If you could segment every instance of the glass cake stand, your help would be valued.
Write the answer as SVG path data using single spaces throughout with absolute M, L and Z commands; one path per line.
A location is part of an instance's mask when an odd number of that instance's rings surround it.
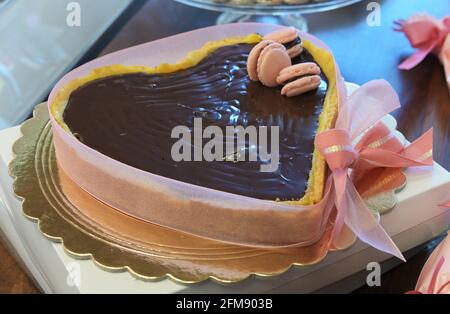
M 294 1 L 290 0 L 292 4 L 288 4 L 289 0 L 279 0 L 272 1 L 268 0 L 174 0 L 181 3 L 195 7 L 211 10 L 223 12 L 217 20 L 217 24 L 224 24 L 238 22 L 262 22 L 293 26 L 304 31 L 308 31 L 307 22 L 302 14 L 308 13 L 321 12 L 335 9 L 350 5 L 362 1 L 360 0 L 300 0 Z M 280 4 L 273 4 L 278 2 Z

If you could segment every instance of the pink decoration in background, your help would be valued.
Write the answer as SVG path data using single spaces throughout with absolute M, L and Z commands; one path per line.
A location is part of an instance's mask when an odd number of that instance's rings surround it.
M 399 152 L 395 148 L 399 145 L 393 145 L 391 141 L 398 141 L 392 134 L 379 120 L 387 114 L 400 106 L 398 96 L 391 86 L 384 79 L 370 82 L 362 86 L 351 96 L 342 102 L 335 128 L 318 134 L 315 144 L 324 156 L 332 172 L 329 180 L 333 182 L 334 200 L 337 210 L 337 215 L 332 237 L 337 240 L 345 225 L 357 235 L 359 239 L 382 251 L 392 254 L 400 259 L 405 260 L 401 252 L 380 224 L 359 194 L 352 179 L 350 170 L 365 171 L 376 168 L 398 168 L 418 166 L 429 166 L 433 164 L 432 155 L 432 130 L 428 131 L 420 138 Z M 362 134 L 363 138 L 354 146 L 355 140 Z
M 433 53 L 437 55 L 444 66 L 447 83 L 450 89 L 450 16 L 444 17 L 441 21 L 427 14 L 419 14 L 413 16 L 406 20 L 401 19 L 395 22 L 394 30 L 405 34 L 413 47 L 419 50 L 399 65 L 399 69 L 406 70 L 411 69 L 423 61 L 428 54 Z
M 425 264 L 419 277 L 415 290 L 407 293 L 408 294 L 450 294 L 450 235 L 447 235 L 443 242 L 436 248 Z

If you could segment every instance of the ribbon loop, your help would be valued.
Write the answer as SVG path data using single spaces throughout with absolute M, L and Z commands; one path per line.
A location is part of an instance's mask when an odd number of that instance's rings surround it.
M 356 150 L 360 151 L 365 147 L 376 149 L 377 148 L 384 149 L 395 152 L 399 152 L 404 149 L 404 145 L 396 136 L 393 130 L 392 130 L 383 123 L 379 122 L 374 125 L 356 145 Z

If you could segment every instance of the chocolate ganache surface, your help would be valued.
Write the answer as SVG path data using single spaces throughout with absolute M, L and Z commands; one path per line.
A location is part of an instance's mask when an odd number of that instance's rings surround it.
M 193 68 L 168 74 L 150 74 L 136 73 L 112 76 L 88 82 L 72 93 L 63 114 L 63 119 L 73 134 L 86 145 L 114 159 L 134 167 L 162 176 L 193 184 L 236 194 L 267 200 L 297 200 L 304 196 L 312 163 L 313 144 L 319 117 L 328 86 L 326 77 L 322 74 L 322 83 L 317 91 L 290 98 L 280 95 L 280 88 L 269 88 L 249 79 L 246 68 L 246 60 L 253 45 L 239 44 L 220 48 Z M 224 161 L 174 161 L 171 155 L 172 145 L 179 140 L 171 137 L 172 129 L 179 125 L 187 126 L 194 133 L 194 118 L 202 118 L 203 128 L 213 124 L 225 130 L 225 126 L 279 126 L 279 168 L 274 172 L 260 172 L 260 165 L 265 161 L 236 161 L 224 152 Z M 305 50 L 301 55 L 293 60 L 293 64 L 314 60 Z M 246 139 L 246 153 L 258 146 Z M 203 138 L 203 145 L 210 140 Z M 194 139 L 190 147 L 193 151 Z

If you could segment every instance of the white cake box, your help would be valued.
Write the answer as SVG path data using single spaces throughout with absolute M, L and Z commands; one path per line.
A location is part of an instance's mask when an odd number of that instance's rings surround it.
M 25 218 L 22 212 L 21 203 L 12 193 L 12 179 L 8 174 L 7 164 L 13 159 L 11 146 L 20 135 L 20 127 L 0 131 L 0 229 L 43 291 L 47 293 L 222 293 L 307 293 L 319 290 L 329 292 L 349 292 L 365 284 L 366 266 L 371 262 L 382 262 L 382 273 L 402 262 L 374 249 L 359 241 L 348 250 L 330 253 L 323 261 L 313 266 L 301 267 L 294 267 L 284 274 L 273 278 L 251 278 L 237 284 L 224 285 L 211 281 L 193 285 L 183 285 L 168 279 L 156 282 L 148 282 L 137 279 L 127 272 L 114 273 L 103 270 L 91 260 L 77 260 L 66 254 L 61 244 L 52 242 L 41 234 L 36 223 Z M 403 253 L 426 242 L 447 230 L 450 224 L 450 209 L 438 206 L 450 198 L 450 173 L 436 163 L 433 167 L 410 169 L 406 171 L 407 187 L 397 194 L 398 203 L 394 210 L 382 216 L 382 224 Z

